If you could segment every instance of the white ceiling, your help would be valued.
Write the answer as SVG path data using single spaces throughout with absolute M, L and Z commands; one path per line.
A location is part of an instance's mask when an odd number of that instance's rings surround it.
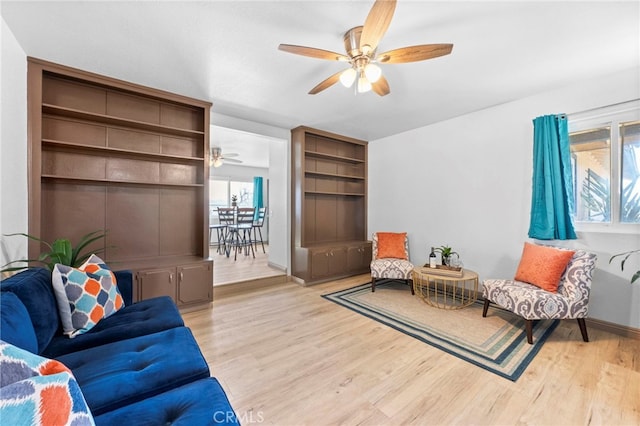
M 338 84 L 315 96 L 306 94 L 316 84 L 343 68 L 345 64 L 298 56 L 276 50 L 279 43 L 296 44 L 343 52 L 342 36 L 346 30 L 363 23 L 374 1 L 291 1 L 112 2 L 2 1 L 0 13 L 27 55 L 213 102 L 213 111 L 283 128 L 306 125 L 358 138 L 373 140 L 548 90 L 582 79 L 640 66 L 640 2 L 584 1 L 555 2 L 475 1 L 398 1 L 393 21 L 379 47 L 379 51 L 425 43 L 454 43 L 452 55 L 417 63 L 381 65 L 391 87 L 391 95 L 381 98 L 373 93 L 356 95 Z
M 271 138 L 256 134 L 212 125 L 211 128 L 211 147 L 221 147 L 223 157 L 227 156 L 233 159 L 243 161 L 239 164 L 233 162 L 227 162 L 224 164 L 264 168 L 269 168 L 269 150 Z

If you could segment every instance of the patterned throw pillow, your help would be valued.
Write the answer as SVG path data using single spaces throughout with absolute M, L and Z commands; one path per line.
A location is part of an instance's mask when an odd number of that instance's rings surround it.
M 2 373 L 0 387 L 0 417 L 2 424 L 55 425 L 71 425 L 75 426 L 94 425 L 94 420 L 74 376 L 68 368 L 58 361 L 40 357 L 0 340 L 0 369 Z
M 118 289 L 115 276 L 98 256 L 93 255 L 79 268 L 74 268 L 56 263 L 52 276 L 52 281 L 64 333 L 71 338 L 88 331 L 98 323 L 102 318 L 106 318 L 122 308 L 124 304 L 123 299 Z

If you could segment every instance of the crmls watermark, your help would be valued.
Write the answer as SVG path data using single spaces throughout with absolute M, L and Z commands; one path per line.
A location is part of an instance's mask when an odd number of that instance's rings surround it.
M 260 423 L 264 422 L 264 416 L 262 411 L 256 411 L 251 410 L 242 414 L 237 414 L 232 411 L 218 411 L 214 412 L 213 419 L 216 423 L 229 423 L 233 422 L 237 420 L 241 424 L 247 424 Z

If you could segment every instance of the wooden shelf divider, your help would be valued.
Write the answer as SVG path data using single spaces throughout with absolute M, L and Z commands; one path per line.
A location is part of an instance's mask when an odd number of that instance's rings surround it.
M 28 58 L 28 98 L 30 163 L 29 188 L 29 233 L 49 242 L 62 237 L 75 241 L 87 233 L 100 230 L 106 232 L 106 238 L 93 243 L 90 249 L 103 249 L 101 258 L 115 269 L 130 269 L 134 274 L 134 301 L 162 295 L 170 295 L 180 308 L 204 307 L 213 300 L 213 262 L 209 257 L 209 136 L 211 103 L 134 84 L 33 58 Z M 29 256 L 34 259 L 40 251 L 39 244 L 29 241 Z
M 306 127 L 292 129 L 292 275 L 307 285 L 369 271 L 372 248 L 367 238 L 367 142 Z

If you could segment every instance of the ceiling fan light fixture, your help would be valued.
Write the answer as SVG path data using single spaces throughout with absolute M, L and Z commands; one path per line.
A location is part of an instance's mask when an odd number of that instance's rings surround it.
M 365 67 L 364 69 L 364 73 L 367 79 L 370 83 L 374 83 L 378 81 L 380 78 L 382 74 L 380 67 L 372 63 L 368 63 Z
M 356 70 L 352 68 L 350 68 L 341 73 L 339 78 L 342 85 L 348 88 L 352 86 L 356 78 Z
M 373 88 L 371 84 L 365 75 L 361 75 L 358 81 L 357 89 L 358 93 L 364 93 L 369 91 Z
M 213 165 L 214 168 L 220 167 L 223 164 L 223 160 L 220 158 L 215 158 L 212 165 Z
M 278 49 L 295 54 L 325 60 L 334 60 L 348 62 L 352 69 L 336 72 L 312 88 L 308 93 L 314 95 L 334 85 L 339 81 L 346 87 L 353 87 L 354 93 L 362 93 L 372 90 L 379 96 L 387 96 L 390 92 L 389 85 L 378 64 L 395 64 L 422 61 L 450 54 L 454 44 L 424 44 L 399 48 L 387 51 L 379 55 L 376 53 L 382 39 L 390 25 L 395 11 L 397 0 L 375 0 L 366 18 L 364 25 L 351 28 L 344 34 L 343 38 L 346 55 L 327 50 L 303 46 L 284 44 L 280 44 Z

